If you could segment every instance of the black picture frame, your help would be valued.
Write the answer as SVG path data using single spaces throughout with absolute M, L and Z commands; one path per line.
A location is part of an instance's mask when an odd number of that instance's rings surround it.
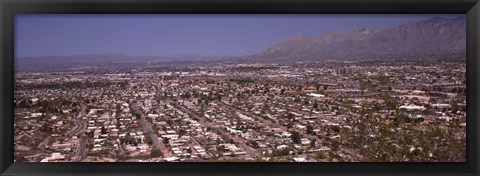
M 385 175 L 447 175 L 470 176 L 479 175 L 479 161 L 480 155 L 479 136 L 479 101 L 480 97 L 479 78 L 480 7 L 478 0 L 247 0 L 241 1 L 227 0 L 72 0 L 0 0 L 1 23 L 0 51 L 1 55 L 0 88 L 0 173 L 4 176 L 36 175 L 40 176 L 65 175 L 73 176 L 78 175 L 192 175 L 292 175 L 366 175 L 370 176 Z M 466 14 L 467 20 L 467 163 L 461 163 L 291 163 L 13 163 L 13 121 L 14 45 L 14 14 L 163 14 L 316 14 L 451 14 Z

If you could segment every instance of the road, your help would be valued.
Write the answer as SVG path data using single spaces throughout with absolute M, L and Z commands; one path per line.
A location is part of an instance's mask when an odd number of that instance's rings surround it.
M 124 157 L 128 156 L 127 155 L 127 153 L 124 149 L 119 139 L 117 139 L 117 142 L 116 140 L 119 150 L 120 150 L 120 154 L 118 154 Z
M 82 108 L 75 120 L 73 122 L 75 123 L 75 127 L 73 129 L 66 133 L 66 137 L 76 136 L 83 132 L 86 128 L 87 124 L 82 120 L 83 116 L 85 116 L 85 114 L 86 106 L 82 104 Z
M 46 145 L 48 144 L 50 137 L 50 136 L 46 138 L 45 137 L 44 141 L 43 141 L 36 147 L 39 149 L 43 149 L 45 146 Z
M 76 136 L 77 135 L 81 133 L 85 129 L 86 125 L 84 122 L 77 120 L 72 122 L 75 123 L 75 127 L 73 129 L 66 133 L 66 137 Z
M 72 161 L 74 162 L 79 162 L 85 157 L 86 153 L 86 149 L 87 145 L 86 147 L 88 140 L 88 136 L 84 136 L 86 135 L 82 136 L 80 140 L 80 144 L 77 148 L 77 152 L 76 155 L 75 160 Z
M 139 122 L 145 132 L 150 138 L 152 141 L 154 148 L 163 152 L 167 149 L 166 148 L 165 145 L 160 141 L 158 139 L 157 133 L 153 131 L 151 125 L 146 122 L 145 115 L 141 110 L 140 111 L 136 105 L 132 105 L 134 106 L 131 106 L 133 111 L 140 114 L 140 117 Z
M 82 104 L 82 108 L 74 122 L 75 122 L 76 126 L 74 130 L 70 131 L 67 135 L 67 136 L 71 136 L 75 135 L 75 136 L 80 134 L 86 129 L 87 125 L 82 120 L 83 116 L 85 116 L 86 115 L 85 110 L 86 110 L 86 106 Z M 75 160 L 72 161 L 75 162 L 80 162 L 86 155 L 87 151 L 86 149 L 89 137 L 84 134 L 82 134 L 79 144 L 77 147 Z
M 183 106 L 172 102 L 171 105 L 180 110 L 187 113 L 192 116 L 200 120 L 199 121 L 199 122 L 210 128 L 214 130 L 222 133 L 222 135 L 230 136 L 240 147 L 246 151 L 249 156 L 254 157 L 258 157 L 261 155 L 260 154 L 257 150 L 252 147 L 248 145 L 247 145 L 245 140 L 235 135 L 228 133 L 207 121 L 204 116 L 201 116 L 193 112 L 189 109 Z

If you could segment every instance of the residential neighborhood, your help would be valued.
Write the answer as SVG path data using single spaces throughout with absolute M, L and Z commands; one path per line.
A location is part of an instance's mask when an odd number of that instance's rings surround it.
M 432 162 L 464 162 L 466 153 L 466 66 L 464 61 L 418 60 L 370 62 L 366 61 L 292 61 L 264 61 L 246 62 L 230 60 L 156 63 L 141 64 L 135 63 L 116 64 L 103 67 L 88 66 L 74 67 L 57 71 L 33 72 L 20 72 L 15 74 L 15 162 L 197 162 L 202 161 L 219 162 L 378 162 L 417 161 Z

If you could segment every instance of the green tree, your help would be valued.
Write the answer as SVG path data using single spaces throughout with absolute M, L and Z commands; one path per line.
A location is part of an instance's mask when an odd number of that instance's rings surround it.
M 312 107 L 312 108 L 317 109 L 318 107 L 318 103 L 319 102 L 315 101 Z
M 306 131 L 308 134 L 313 134 L 314 127 L 313 126 L 309 124 L 308 126 L 307 124 Z
M 163 157 L 163 152 L 157 149 L 152 149 L 150 155 L 152 157 Z
M 13 155 L 15 156 L 14 159 L 15 157 L 15 162 L 28 162 L 28 160 L 23 156 L 25 155 L 18 154 Z
M 145 136 L 145 141 L 147 144 L 151 146 L 153 143 L 152 139 L 151 138 L 147 136 L 146 138 Z
M 310 142 L 311 147 L 316 147 L 316 141 L 318 140 L 314 139 Z
M 294 143 L 300 144 L 301 142 L 301 134 L 299 132 L 295 131 L 291 133 L 293 134 L 292 135 L 291 138 Z
M 102 126 L 101 128 L 101 132 L 102 134 L 106 134 L 107 132 L 107 128 L 106 130 L 105 126 Z
M 316 154 L 317 159 L 325 159 L 327 157 L 325 153 L 326 152 L 321 152 L 323 151 L 319 152 Z
M 186 135 L 187 131 L 184 129 L 180 129 L 179 132 L 180 137 L 181 136 Z

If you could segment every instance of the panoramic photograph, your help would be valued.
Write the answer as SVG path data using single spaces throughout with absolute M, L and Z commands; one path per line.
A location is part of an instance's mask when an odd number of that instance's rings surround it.
M 14 103 L 14 162 L 466 162 L 466 16 L 462 14 L 262 14 L 255 15 L 239 14 L 149 14 L 21 14 L 15 16 Z

